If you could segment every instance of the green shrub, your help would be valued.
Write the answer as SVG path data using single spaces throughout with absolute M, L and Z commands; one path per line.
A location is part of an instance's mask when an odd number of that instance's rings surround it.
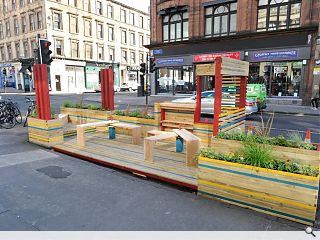
M 270 145 L 257 143 L 253 140 L 250 140 L 243 142 L 243 148 L 239 150 L 239 155 L 243 155 L 245 162 L 245 164 L 258 167 L 262 167 L 266 168 L 269 165 L 273 158 L 272 153 L 272 148 Z
M 142 116 L 142 115 L 141 111 L 137 110 L 130 112 L 128 114 L 129 117 L 134 117 L 141 118 Z
M 114 114 L 120 116 L 125 116 L 125 112 L 120 110 L 116 110 L 115 109 Z
M 69 108 L 73 108 L 74 106 L 73 102 L 69 100 L 67 100 L 63 102 L 63 107 Z

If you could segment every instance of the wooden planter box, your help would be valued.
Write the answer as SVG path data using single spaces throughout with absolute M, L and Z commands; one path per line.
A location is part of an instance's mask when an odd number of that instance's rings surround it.
M 34 118 L 28 118 L 28 130 L 29 142 L 49 148 L 50 148 L 55 145 L 60 144 L 64 142 L 63 129 L 63 122 L 59 120 L 55 119 L 51 120 L 42 120 Z
M 281 159 L 285 161 L 288 160 L 305 164 L 309 164 L 313 166 L 319 167 L 320 163 L 320 153 L 319 151 L 303 149 L 286 147 L 270 145 L 272 148 L 273 155 L 278 159 Z M 211 138 L 211 146 L 216 152 L 228 154 L 230 153 L 234 153 L 239 150 L 242 146 L 242 142 L 238 141 L 215 138 Z
M 104 121 L 108 119 L 111 115 L 111 112 L 109 111 L 93 110 L 86 109 L 72 108 L 61 107 L 61 109 L 60 110 L 62 114 L 68 114 L 69 116 L 69 122 L 73 123 L 74 124 L 80 124 L 92 122 Z
M 249 166 L 246 165 L 199 157 L 198 171 L 198 194 L 208 197 L 213 198 L 243 207 L 252 209 L 261 212 L 291 220 L 305 224 L 310 225 L 314 223 L 316 216 L 318 191 L 319 187 L 319 177 L 314 177 L 261 168 Z

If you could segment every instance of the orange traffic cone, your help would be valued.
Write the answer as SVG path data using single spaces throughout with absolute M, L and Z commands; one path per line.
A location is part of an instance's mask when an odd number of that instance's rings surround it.
M 251 136 L 253 128 L 251 120 L 248 125 L 248 129 L 247 134 L 250 134 Z
M 307 143 L 311 143 L 311 133 L 310 129 L 307 129 L 306 133 L 305 142 Z
M 317 151 L 320 151 L 320 144 L 317 144 Z
M 209 122 L 207 117 L 206 119 L 205 117 L 205 123 L 208 123 Z

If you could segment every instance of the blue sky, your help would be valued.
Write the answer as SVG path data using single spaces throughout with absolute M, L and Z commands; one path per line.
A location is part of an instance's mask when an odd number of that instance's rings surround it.
M 123 3 L 127 5 L 135 8 L 145 12 L 148 12 L 148 8 L 150 5 L 150 0 L 116 0 L 119 2 Z

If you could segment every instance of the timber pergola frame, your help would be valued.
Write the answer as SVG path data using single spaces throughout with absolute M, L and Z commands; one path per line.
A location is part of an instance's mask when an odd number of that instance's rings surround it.
M 194 117 L 195 123 L 201 123 L 201 78 L 204 76 L 215 76 L 214 91 L 215 92 L 214 99 L 214 105 L 213 132 L 213 136 L 217 136 L 221 129 L 230 130 L 243 124 L 244 124 L 244 118 L 246 99 L 246 85 L 249 72 L 249 63 L 244 61 L 225 57 L 216 57 L 213 63 L 197 64 L 196 67 L 196 87 L 197 85 L 196 94 L 196 107 Z M 226 99 L 225 103 L 222 93 L 224 88 L 233 89 L 233 93 L 227 94 L 232 99 Z

